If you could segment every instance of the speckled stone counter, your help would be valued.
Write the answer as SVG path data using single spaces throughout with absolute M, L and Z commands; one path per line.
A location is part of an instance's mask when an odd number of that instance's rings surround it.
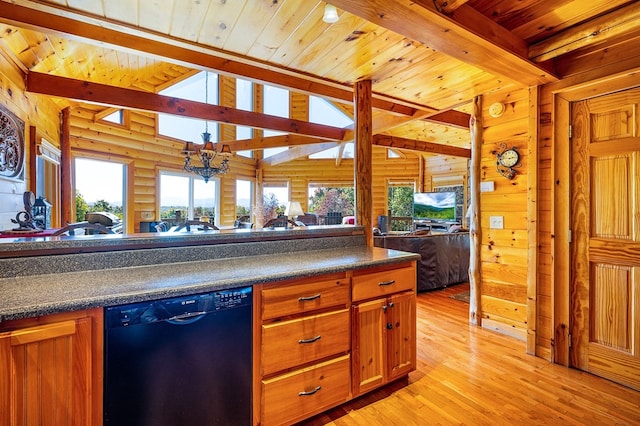
M 52 274 L 47 274 L 0 279 L 0 321 L 95 307 L 113 305 L 224 289 L 294 278 L 299 278 L 406 261 L 416 260 L 420 255 L 377 248 L 356 247 L 338 249 L 309 251 L 297 253 L 273 254 L 189 262 Z
M 76 254 L 49 255 L 0 259 L 0 322 L 9 320 L 96 307 L 107 306 L 224 289 L 288 279 L 307 277 L 420 259 L 417 254 L 377 248 L 367 248 L 361 235 L 355 234 L 331 237 L 220 244 L 165 248 L 150 248 Z

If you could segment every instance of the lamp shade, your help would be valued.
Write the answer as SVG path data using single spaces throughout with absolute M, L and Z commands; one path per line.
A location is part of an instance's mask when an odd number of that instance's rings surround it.
M 288 202 L 284 214 L 289 217 L 294 217 L 304 215 L 304 213 L 299 202 Z

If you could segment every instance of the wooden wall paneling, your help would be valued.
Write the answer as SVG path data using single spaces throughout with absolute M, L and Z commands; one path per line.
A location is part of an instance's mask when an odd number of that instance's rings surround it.
M 19 211 L 24 209 L 22 198 L 23 192 L 28 189 L 35 190 L 35 182 L 33 178 L 35 171 L 35 166 L 32 162 L 34 155 L 30 145 L 31 138 L 37 143 L 38 138 L 44 136 L 54 145 L 58 145 L 60 130 L 60 110 L 50 98 L 32 94 L 24 91 L 24 75 L 22 70 L 16 67 L 12 61 L 3 60 L 0 55 L 0 103 L 24 122 L 25 126 L 25 181 L 0 179 L 0 230 L 9 229 L 16 227 L 11 221 Z M 36 129 L 36 133 L 32 134 L 31 128 Z
M 527 322 L 528 288 L 530 263 L 515 260 L 519 258 L 527 260 L 531 247 L 531 219 L 529 211 L 529 204 L 532 200 L 529 170 L 531 164 L 536 161 L 538 156 L 530 154 L 531 146 L 531 118 L 532 110 L 530 93 L 527 88 L 486 95 L 483 100 L 483 120 L 486 116 L 481 149 L 481 158 L 482 180 L 494 182 L 495 191 L 481 193 L 482 218 L 481 223 L 483 234 L 488 232 L 488 238 L 483 238 L 483 244 L 490 244 L 482 249 L 482 326 L 527 341 L 529 328 L 535 330 L 535 326 L 529 326 Z M 496 171 L 496 152 L 500 150 L 503 143 L 508 148 L 515 146 L 522 155 L 515 179 L 507 180 Z M 501 117 L 489 117 L 488 107 L 495 102 L 503 102 L 507 108 Z M 489 217 L 494 215 L 503 217 L 504 229 L 490 229 Z M 485 286 L 489 289 L 490 295 L 484 290 Z M 538 111 L 533 111 L 535 117 Z
M 220 225 L 232 225 L 236 218 L 236 193 L 235 172 L 232 167 L 228 175 L 220 176 L 220 202 L 216 209 L 217 223 Z M 219 104 L 222 106 L 236 108 L 236 79 L 234 78 L 218 74 Z M 232 141 L 237 139 L 236 134 L 236 126 L 224 123 L 218 123 L 219 129 L 220 141 Z

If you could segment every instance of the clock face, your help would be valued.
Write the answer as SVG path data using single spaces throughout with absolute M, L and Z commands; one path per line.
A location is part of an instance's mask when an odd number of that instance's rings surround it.
M 511 167 L 515 166 L 518 162 L 519 158 L 519 156 L 518 152 L 514 149 L 509 149 L 505 151 L 499 156 L 499 161 L 502 166 L 507 167 Z
M 30 191 L 26 191 L 23 195 L 23 202 L 25 205 L 26 206 L 32 207 L 35 201 L 35 195 L 34 193 Z

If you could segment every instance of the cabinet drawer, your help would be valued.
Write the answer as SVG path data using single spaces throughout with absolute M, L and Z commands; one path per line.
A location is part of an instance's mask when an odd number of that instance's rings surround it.
M 262 381 L 263 403 L 262 424 L 266 426 L 286 424 L 290 424 L 339 404 L 347 401 L 349 397 L 350 378 L 350 359 L 349 354 L 308 368 L 299 370 L 270 379 Z
M 347 352 L 350 347 L 350 314 L 348 308 L 339 311 L 316 315 L 262 326 L 262 363 L 263 375 L 267 375 L 321 359 L 329 356 Z
M 263 308 L 262 319 L 270 319 L 290 315 L 297 314 L 334 306 L 348 306 L 349 302 L 349 295 L 350 287 L 348 278 L 327 280 L 313 281 L 307 283 L 269 287 L 263 288 L 261 295 Z
M 406 267 L 395 269 L 356 276 L 352 277 L 353 295 L 353 301 L 357 301 L 372 298 L 383 296 L 405 290 L 415 290 L 416 284 L 416 271 L 415 267 Z

